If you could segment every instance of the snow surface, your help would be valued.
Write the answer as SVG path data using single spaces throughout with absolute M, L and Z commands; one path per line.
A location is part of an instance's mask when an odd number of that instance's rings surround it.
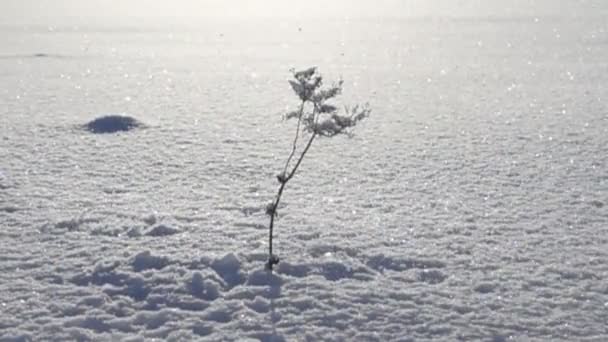
M 387 7 L 367 12 L 358 5 L 329 8 L 325 16 L 231 18 L 173 17 L 156 7 L 153 15 L 127 16 L 117 4 L 86 8 L 65 0 L 52 2 L 3 1 L 0 5 L 0 127 L 0 341 L 150 341 L 233 340 L 288 341 L 297 340 L 428 341 L 433 340 L 534 341 L 608 341 L 608 44 L 608 6 L 601 1 L 509 1 L 464 1 L 445 9 L 435 1 L 386 2 Z M 374 111 L 352 139 L 316 140 L 298 175 L 288 184 L 276 226 L 275 249 L 282 261 L 271 275 L 263 269 L 267 250 L 267 220 L 263 209 L 277 189 L 275 177 L 289 151 L 292 122 L 281 122 L 281 115 L 297 104 L 286 82 L 289 68 L 317 65 L 328 79 L 345 78 L 345 103 L 369 100 Z M 82 129 L 83 124 L 109 113 L 125 113 L 146 125 L 147 129 L 98 136 Z

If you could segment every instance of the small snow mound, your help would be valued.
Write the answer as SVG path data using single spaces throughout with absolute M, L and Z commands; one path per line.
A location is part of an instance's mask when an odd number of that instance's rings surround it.
M 235 273 L 239 271 L 241 267 L 241 262 L 233 253 L 229 253 L 220 259 L 217 259 L 213 261 L 211 266 L 216 272 L 220 274 L 225 273 Z
M 131 227 L 126 233 L 128 237 L 134 238 L 142 236 L 141 229 L 138 227 Z
M 477 285 L 474 289 L 476 292 L 484 294 L 490 293 L 494 291 L 497 287 L 497 285 L 492 283 L 484 283 Z
M 95 119 L 85 124 L 84 128 L 89 131 L 96 134 L 105 133 L 113 133 L 121 131 L 129 131 L 135 128 L 141 127 L 143 125 L 138 121 L 132 117 L 121 115 L 107 115 Z
M 269 312 L 271 308 L 271 304 L 269 300 L 260 296 L 256 296 L 254 299 L 246 304 L 249 308 L 259 313 L 265 313 Z
M 129 277 L 126 282 L 126 288 L 123 293 L 137 301 L 141 301 L 147 298 L 147 297 L 151 291 L 150 287 L 146 283 L 144 279 L 139 277 Z
M 367 266 L 379 271 L 389 270 L 392 271 L 403 271 L 415 268 L 422 269 L 443 268 L 446 266 L 444 262 L 438 260 L 428 259 L 404 258 L 393 257 L 382 254 L 378 254 L 370 257 L 366 262 Z
M 219 286 L 214 282 L 209 280 L 205 280 L 200 272 L 194 272 L 189 282 L 188 287 L 191 294 L 196 297 L 207 300 L 213 300 L 217 299 L 220 295 Z
M 1 170 L 0 171 L 0 190 L 8 189 L 11 186 L 9 186 L 7 177 L 3 174 Z M 7 139 L 9 138 L 4 138 Z
M 267 270 L 258 270 L 248 275 L 247 285 L 258 286 L 281 286 L 283 282 L 282 278 L 278 276 L 272 272 Z
M 447 277 L 445 274 L 438 270 L 427 270 L 425 269 L 418 274 L 418 277 L 420 281 L 425 282 L 431 284 L 437 284 L 443 282 Z
M 171 235 L 179 233 L 180 231 L 179 229 L 175 228 L 162 224 L 161 224 L 154 227 L 145 233 L 145 235 L 149 236 L 158 237 Z
M 5 336 L 1 338 L 0 337 L 0 342 L 24 342 L 33 341 L 32 337 L 29 334 L 21 332 L 16 332 L 12 334 L 11 333 L 11 332 L 4 331 L 3 333 Z
M 228 285 L 232 287 L 243 283 L 244 279 L 244 276 L 241 271 L 241 262 L 233 253 L 229 253 L 220 259 L 216 259 L 211 263 L 211 267 Z
M 309 274 L 310 270 L 310 266 L 303 264 L 292 264 L 286 261 L 280 263 L 276 268 L 277 273 L 285 274 L 289 276 L 298 278 L 305 277 Z
M 494 335 L 491 340 L 491 342 L 505 342 L 511 339 L 507 336 L 501 335 Z
M 19 209 L 18 207 L 12 206 L 4 206 L 0 207 L 0 212 L 13 213 L 17 212 Z
M 192 332 L 197 335 L 202 336 L 206 336 L 212 333 L 213 329 L 211 326 L 210 326 L 205 322 L 200 322 L 195 324 L 192 328 Z
M 145 251 L 138 254 L 133 258 L 132 265 L 135 271 L 137 272 L 149 269 L 161 269 L 168 265 L 169 261 L 168 258 L 164 257 L 155 256 L 150 253 L 150 251 Z
M 151 214 L 142 218 L 143 222 L 144 222 L 149 225 L 152 225 L 156 223 L 157 222 L 157 218 L 155 214 Z
M 205 320 L 212 321 L 220 323 L 226 323 L 231 321 L 232 317 L 231 313 L 226 310 L 228 308 L 221 308 L 223 309 L 218 309 L 213 311 L 209 311 L 205 316 Z
M 594 207 L 598 208 L 602 208 L 604 205 L 604 203 L 598 200 L 594 200 L 590 202 Z
M 284 337 L 276 333 L 256 333 L 258 334 L 254 334 L 251 336 L 257 339 L 261 342 L 285 342 L 286 340 Z
M 158 328 L 162 326 L 173 318 L 175 318 L 175 312 L 171 309 L 165 308 L 158 311 L 141 311 L 135 315 L 134 323 L 138 325 L 145 325 L 149 329 L 153 330 Z
M 354 271 L 351 267 L 340 262 L 336 261 L 329 261 L 317 265 L 317 272 L 328 280 L 333 281 L 337 281 L 341 279 L 353 277 Z
M 103 295 L 89 295 L 91 296 L 86 296 L 81 299 L 78 303 L 79 306 L 83 306 L 81 305 L 98 308 L 103 306 L 103 305 L 107 303 L 107 296 Z
M 86 329 L 92 330 L 98 333 L 106 332 L 110 330 L 110 326 L 105 322 L 103 318 L 92 315 L 93 316 L 81 316 L 73 318 L 65 322 L 63 326 L 70 327 L 78 327 Z
M 82 221 L 78 219 L 68 219 L 70 220 L 65 220 L 57 222 L 55 225 L 56 228 L 61 229 L 66 229 L 70 231 L 78 230 L 80 226 L 82 223 Z

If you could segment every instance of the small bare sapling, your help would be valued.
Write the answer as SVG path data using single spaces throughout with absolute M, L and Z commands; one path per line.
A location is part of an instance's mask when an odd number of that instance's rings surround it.
M 267 205 L 266 214 L 270 217 L 269 230 L 269 256 L 266 265 L 267 269 L 272 270 L 274 265 L 279 264 L 279 258 L 273 254 L 273 230 L 279 204 L 286 185 L 294 176 L 303 159 L 316 137 L 333 137 L 344 134 L 350 137 L 353 129 L 358 122 L 369 116 L 371 111 L 368 105 L 357 105 L 353 107 L 345 107 L 343 113 L 339 113 L 338 108 L 330 101 L 342 93 L 342 79 L 328 87 L 323 87 L 323 79 L 315 67 L 300 71 L 292 70 L 293 79 L 288 81 L 300 102 L 297 110 L 287 113 L 284 118 L 297 120 L 295 134 L 290 153 L 281 172 L 276 176 L 280 185 L 276 196 L 272 202 Z M 307 142 L 296 157 L 299 139 Z

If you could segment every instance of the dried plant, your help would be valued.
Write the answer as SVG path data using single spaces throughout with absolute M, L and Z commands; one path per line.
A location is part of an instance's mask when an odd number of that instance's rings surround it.
M 292 70 L 293 79 L 288 81 L 301 102 L 296 110 L 285 114 L 285 119 L 297 119 L 297 124 L 291 150 L 281 173 L 276 176 L 280 185 L 276 197 L 266 208 L 266 214 L 270 216 L 269 231 L 269 256 L 266 266 L 271 271 L 273 266 L 279 263 L 279 258 L 273 254 L 273 230 L 279 204 L 286 185 L 294 176 L 303 159 L 316 137 L 332 137 L 342 134 L 352 137 L 352 130 L 358 122 L 369 116 L 371 111 L 368 105 L 357 105 L 353 107 L 345 107 L 344 113 L 340 114 L 337 107 L 329 101 L 341 94 L 343 82 L 342 80 L 328 87 L 323 87 L 323 79 L 315 67 L 300 71 Z M 299 152 L 299 156 L 295 159 L 299 140 L 307 138 L 306 146 Z

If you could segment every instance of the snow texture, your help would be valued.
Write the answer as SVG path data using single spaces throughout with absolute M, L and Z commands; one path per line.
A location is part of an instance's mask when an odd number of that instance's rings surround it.
M 0 2 L 0 318 L 0 341 L 608 341 L 608 72 L 608 5 L 598 1 L 457 1 L 390 1 L 372 8 L 360 2 L 295 2 L 274 18 L 254 5 L 248 16 L 234 17 L 217 9 L 197 8 L 213 17 L 203 19 L 182 1 L 157 8 L 140 2 L 49 2 Z M 352 137 L 317 140 L 284 195 L 275 229 L 275 252 L 282 260 L 273 273 L 265 271 L 268 220 L 263 211 L 278 187 L 275 177 L 288 154 L 294 126 L 280 118 L 298 104 L 286 81 L 290 69 L 317 65 L 328 81 L 343 76 L 345 103 L 370 101 L 373 112 Z M 128 113 L 149 127 L 118 134 L 92 134 L 81 125 L 104 113 Z

